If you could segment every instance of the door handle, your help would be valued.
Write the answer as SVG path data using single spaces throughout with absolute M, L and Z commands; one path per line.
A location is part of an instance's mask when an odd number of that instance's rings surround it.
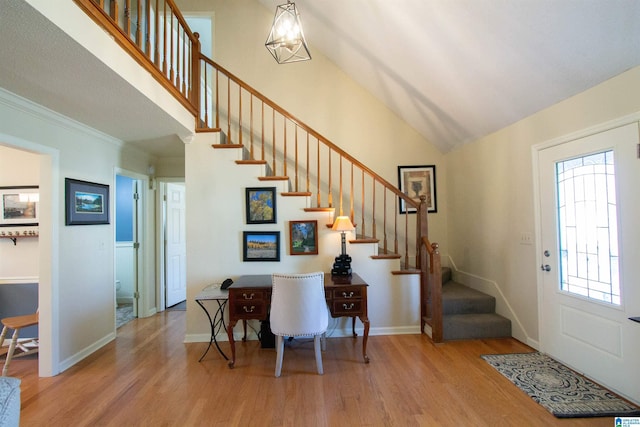
M 542 271 L 546 271 L 547 272 L 551 271 L 551 267 L 547 264 L 543 264 L 545 265 L 541 265 L 541 267 L 540 267 Z

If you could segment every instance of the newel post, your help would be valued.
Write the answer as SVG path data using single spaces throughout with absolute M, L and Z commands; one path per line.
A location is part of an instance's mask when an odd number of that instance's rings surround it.
M 420 256 L 422 249 L 422 237 L 428 237 L 428 225 L 427 214 L 426 195 L 420 195 L 420 203 L 418 207 L 417 214 L 417 219 L 416 254 L 416 268 L 422 271 L 422 257 Z

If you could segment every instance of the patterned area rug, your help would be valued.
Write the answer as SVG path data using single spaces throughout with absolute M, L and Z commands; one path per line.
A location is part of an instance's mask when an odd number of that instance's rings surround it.
M 626 416 L 640 416 L 640 408 L 621 399 L 606 389 L 580 375 L 553 359 L 539 352 L 517 354 L 489 355 L 480 356 L 487 362 L 512 382 L 555 416 L 559 418 L 584 417 Z

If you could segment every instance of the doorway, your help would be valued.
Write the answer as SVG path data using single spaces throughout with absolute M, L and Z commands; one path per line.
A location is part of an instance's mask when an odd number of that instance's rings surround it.
M 640 351 L 640 326 L 627 318 L 640 315 L 640 288 L 637 283 L 640 248 L 637 221 L 640 211 L 636 185 L 640 180 L 640 162 L 637 151 L 639 136 L 637 123 L 632 123 L 538 150 L 538 168 L 541 267 L 539 285 L 539 305 L 540 345 L 542 351 L 635 401 L 640 401 L 640 374 L 637 369 L 637 355 Z
M 138 317 L 139 283 L 138 279 L 139 273 L 140 239 L 139 232 L 141 228 L 139 210 L 141 181 L 125 174 L 117 174 L 115 189 L 115 269 L 116 329 Z
M 186 300 L 186 218 L 185 213 L 186 207 L 185 192 L 186 188 L 184 182 L 162 182 L 163 204 L 161 211 L 163 212 L 162 231 L 163 253 L 162 258 L 164 267 L 162 276 L 164 303 L 163 308 L 178 307 L 184 309 L 183 304 Z

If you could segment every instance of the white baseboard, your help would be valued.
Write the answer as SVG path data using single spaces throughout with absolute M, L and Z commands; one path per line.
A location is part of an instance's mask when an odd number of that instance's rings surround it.
M 58 373 L 65 371 L 85 358 L 98 350 L 116 338 L 115 332 L 114 332 L 107 335 L 101 339 L 95 342 L 91 345 L 61 362 L 58 367 Z

